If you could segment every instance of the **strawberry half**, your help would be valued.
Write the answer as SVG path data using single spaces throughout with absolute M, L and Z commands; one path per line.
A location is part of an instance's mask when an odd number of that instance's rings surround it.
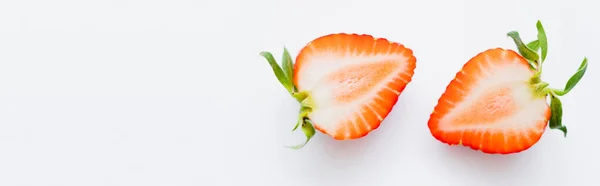
M 547 54 L 547 41 L 545 32 L 540 21 L 536 24 L 538 31 L 538 39 L 525 45 L 516 31 L 507 33 L 516 43 L 519 53 L 509 49 L 494 48 L 484 51 L 471 58 L 456 75 L 440 98 L 428 122 L 428 126 L 432 135 L 439 141 L 452 145 L 462 145 L 486 153 L 497 154 L 504 154 L 517 153 L 528 149 L 538 142 L 549 123 L 550 128 L 561 130 L 566 137 L 567 129 L 562 123 L 562 104 L 558 97 L 567 94 L 579 81 L 583 76 L 587 68 L 587 61 L 585 57 L 577 72 L 569 80 L 564 89 L 553 89 L 541 80 L 542 66 Z M 545 100 L 550 97 L 550 106 Z M 537 54 L 541 48 L 541 55 Z
M 288 51 L 284 48 L 283 60 L 281 69 L 270 53 L 266 52 L 261 53 L 269 62 L 280 82 L 301 105 L 301 110 L 296 127 L 301 126 L 307 138 L 305 143 L 296 146 L 292 148 L 302 148 L 314 134 L 315 129 L 337 140 L 344 140 L 361 138 L 377 128 L 390 112 L 407 84 L 411 81 L 416 67 L 416 60 L 411 49 L 406 48 L 401 44 L 368 35 L 350 34 L 341 33 L 326 35 L 315 39 L 302 48 L 293 64 Z

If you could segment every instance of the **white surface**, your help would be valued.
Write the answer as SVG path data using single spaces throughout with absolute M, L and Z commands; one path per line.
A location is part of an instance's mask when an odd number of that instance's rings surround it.
M 596 107 L 599 103 L 595 91 L 598 75 L 599 15 L 594 1 L 465 1 L 275 1 L 187 0 L 155 1 L 142 0 L 48 1 L 0 1 L 0 185 L 5 186 L 129 186 L 248 185 L 281 186 L 320 185 L 368 185 L 463 186 L 600 185 L 597 175 L 600 165 L 599 130 Z M 535 147 L 518 155 L 504 156 L 487 155 L 461 147 L 449 147 L 434 140 L 426 126 L 427 119 L 441 93 L 463 64 L 476 53 L 492 47 L 516 48 L 505 34 L 512 30 L 519 30 L 526 41 L 535 38 L 535 21 L 542 19 L 548 34 L 550 51 L 544 68 L 545 80 L 555 87 L 562 87 L 585 55 L 591 61 L 586 76 L 572 92 L 562 99 L 565 107 L 564 123 L 570 128 L 566 140 L 559 131 L 548 131 Z M 319 133 L 303 150 L 291 150 L 283 147 L 292 136 L 291 130 L 299 106 L 277 81 L 266 61 L 257 54 L 263 50 L 273 51 L 278 60 L 285 44 L 294 55 L 307 42 L 321 35 L 336 32 L 366 33 L 403 43 L 415 51 L 418 63 L 414 79 L 404 92 L 394 110 L 378 130 L 364 138 L 352 141 L 335 141 Z

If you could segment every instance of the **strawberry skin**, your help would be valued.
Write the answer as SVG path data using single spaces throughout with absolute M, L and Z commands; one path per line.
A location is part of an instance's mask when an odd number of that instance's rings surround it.
M 582 78 L 587 68 L 587 58 L 584 59 L 576 73 L 569 80 L 563 89 L 550 88 L 548 83 L 541 81 L 542 65 L 547 55 L 548 48 L 546 34 L 542 25 L 539 20 L 536 25 L 538 32 L 538 39 L 526 44 L 521 39 L 517 31 L 512 31 L 507 34 L 517 44 L 518 52 L 508 49 L 497 48 L 489 49 L 478 54 L 469 60 L 456 75 L 446 88 L 430 116 L 428 123 L 428 127 L 433 137 L 439 141 L 451 145 L 460 145 L 491 154 L 505 154 L 518 153 L 529 149 L 537 143 L 545 132 L 546 127 L 562 131 L 566 138 L 567 128 L 562 123 L 562 103 L 558 97 L 566 95 Z M 550 105 L 546 102 L 550 97 Z M 541 51 L 541 55 L 537 52 Z

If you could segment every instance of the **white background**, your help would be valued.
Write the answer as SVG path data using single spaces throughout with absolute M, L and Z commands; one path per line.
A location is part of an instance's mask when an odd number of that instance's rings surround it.
M 0 5 L 0 186 L 205 186 L 220 185 L 243 186 L 358 185 L 465 186 L 599 185 L 600 160 L 597 87 L 600 34 L 597 6 L 594 1 L 524 0 L 483 1 L 479 0 L 400 1 L 352 0 L 337 1 L 231 0 L 54 0 L 1 0 Z M 493 47 L 516 48 L 505 33 L 516 29 L 527 42 L 536 38 L 535 21 L 542 20 L 548 34 L 550 51 L 544 69 L 545 81 L 559 89 L 575 71 L 584 56 L 588 56 L 590 64 L 586 75 L 576 88 L 562 99 L 564 106 L 564 122 L 570 131 L 567 139 L 558 131 L 548 130 L 534 147 L 520 154 L 504 156 L 488 155 L 462 147 L 450 147 L 436 141 L 429 133 L 426 122 L 437 100 L 455 74 L 466 61 L 479 52 Z M 318 36 L 337 32 L 365 33 L 402 43 L 413 50 L 418 60 L 416 73 L 393 111 L 378 130 L 359 140 L 337 142 L 319 132 L 303 150 L 292 150 L 282 147 L 298 142 L 301 133 L 291 133 L 299 106 L 277 81 L 266 61 L 257 54 L 264 50 L 272 51 L 279 60 L 284 44 L 295 57 L 302 46 Z

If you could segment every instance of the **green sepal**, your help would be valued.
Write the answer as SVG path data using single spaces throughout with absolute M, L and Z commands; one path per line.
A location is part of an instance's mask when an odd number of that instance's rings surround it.
M 296 124 L 292 130 L 293 131 L 297 130 L 297 129 L 301 124 L 303 122 L 303 118 L 299 118 Z
M 293 97 L 299 102 L 301 103 L 301 102 L 305 100 L 308 96 L 306 93 L 302 92 L 298 93 L 293 93 L 292 96 Z
M 552 129 L 556 129 L 561 130 L 564 134 L 565 138 L 567 134 L 567 128 L 562 123 L 562 115 L 563 113 L 561 100 L 557 97 L 556 96 L 551 94 L 550 96 L 551 98 L 551 102 L 550 106 L 551 108 L 551 116 L 549 122 L 549 127 Z
M 555 94 L 561 96 L 565 95 L 575 87 L 580 80 L 581 80 L 585 73 L 588 65 L 587 58 L 583 58 L 585 59 L 583 60 L 575 74 L 573 74 L 569 80 L 567 82 L 564 89 L 562 90 L 553 90 Z
M 539 40 L 535 40 L 527 44 L 527 47 L 532 50 L 536 52 L 540 49 L 540 45 Z
M 536 52 L 538 52 L 539 48 L 539 42 L 538 40 L 534 40 L 527 44 L 527 47 L 533 51 Z M 536 69 L 538 65 L 535 61 L 527 60 L 531 69 L 535 70 Z
M 286 147 L 294 149 L 300 149 L 304 147 L 310 140 L 314 135 L 315 135 L 316 131 L 312 123 L 309 119 L 303 119 L 302 122 L 301 126 L 302 130 L 306 137 L 306 141 L 303 143 L 297 145 L 291 146 L 286 146 Z
M 293 131 L 294 131 L 301 125 L 303 121 L 308 115 L 312 110 L 310 107 L 301 107 L 300 112 L 298 119 L 298 121 L 297 123 L 292 130 Z
M 293 93 L 292 90 L 292 85 L 291 80 L 287 78 L 284 72 L 277 62 L 274 58 L 272 54 L 269 52 L 264 51 L 259 54 L 262 56 L 266 59 L 272 68 L 273 71 L 275 75 L 279 81 L 286 89 L 290 94 Z
M 512 38 L 515 43 L 520 54 L 522 56 L 526 59 L 527 59 L 530 65 L 530 67 L 535 67 L 537 62 L 539 59 L 539 55 L 534 51 L 526 46 L 521 39 L 518 32 L 516 31 L 512 31 L 506 34 Z
M 295 89 L 292 82 L 293 82 L 293 61 L 286 47 L 284 47 L 284 49 L 282 57 L 282 68 L 289 82 L 292 87 L 292 89 Z
M 536 24 L 537 30 L 538 32 L 537 37 L 539 42 L 539 46 L 541 50 L 541 62 L 544 62 L 546 58 L 548 52 L 548 48 L 547 37 L 541 21 L 538 20 Z

